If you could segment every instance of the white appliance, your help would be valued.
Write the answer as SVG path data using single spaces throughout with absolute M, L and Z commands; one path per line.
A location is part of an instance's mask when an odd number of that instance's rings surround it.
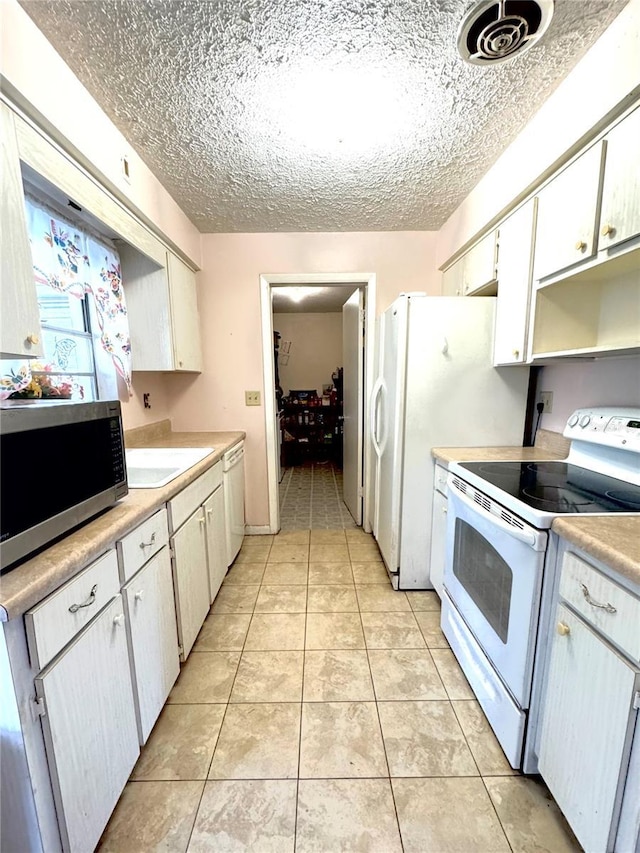
M 536 660 L 542 659 L 547 640 L 556 555 L 548 531 L 557 515 L 611 514 L 640 514 L 640 409 L 593 409 L 576 411 L 569 419 L 563 434 L 573 440 L 567 461 L 531 462 L 481 462 L 451 463 L 448 481 L 448 528 L 442 604 L 442 628 L 511 765 L 530 774 L 538 771 L 534 746 L 538 714 L 537 703 L 542 672 L 536 670 Z
M 377 347 L 379 367 L 371 398 L 371 434 L 375 454 L 373 531 L 395 589 L 432 589 L 429 568 L 434 473 L 433 446 L 522 445 L 529 374 L 528 368 L 493 368 L 492 361 L 495 297 L 433 297 L 422 295 L 401 295 L 379 319 Z
M 223 461 L 223 477 L 225 508 L 227 566 L 231 565 L 235 559 L 242 545 L 245 529 L 244 496 L 244 442 L 240 442 L 224 454 Z

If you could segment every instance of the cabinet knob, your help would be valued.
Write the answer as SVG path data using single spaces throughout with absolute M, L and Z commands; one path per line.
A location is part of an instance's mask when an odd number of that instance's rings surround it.
M 37 345 L 40 343 L 40 339 L 39 335 L 35 334 L 29 334 L 26 339 L 27 344 Z
M 182 367 L 183 365 L 183 361 L 180 360 L 179 362 L 179 366 Z
M 468 291 L 469 293 L 470 286 L 469 284 L 466 284 L 464 289 L 466 294 Z
M 208 517 L 211 517 L 213 513 L 213 510 L 209 508 L 209 509 L 206 510 L 206 513 Z
M 566 636 L 570 634 L 570 627 L 566 624 L 562 622 L 557 622 L 557 633 L 562 636 Z
M 611 235 L 615 232 L 615 228 L 610 224 L 605 224 L 602 229 L 601 232 L 602 236 L 607 236 Z
M 201 518 L 200 516 L 198 520 L 201 526 L 205 524 L 205 518 L 203 515 Z
M 124 614 L 120 614 L 116 615 L 113 619 L 113 623 L 115 626 L 119 626 L 123 624 L 124 622 Z
M 582 251 L 581 252 L 585 250 L 587 245 L 586 242 L 582 241 L 583 240 L 578 240 L 575 245 L 575 249 L 578 251 Z
M 442 507 L 442 512 L 445 514 L 447 514 L 448 510 L 449 509 L 445 506 Z
M 455 294 L 457 296 L 461 295 L 461 293 L 460 289 L 456 289 Z
M 144 591 L 140 590 L 136 592 L 134 596 L 134 600 L 139 601 L 143 599 Z
M 516 348 L 512 350 L 512 354 L 514 358 L 519 358 L 520 352 L 520 350 Z

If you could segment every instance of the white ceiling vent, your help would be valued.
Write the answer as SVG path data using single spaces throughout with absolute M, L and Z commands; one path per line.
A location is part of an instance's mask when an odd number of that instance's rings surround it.
M 554 10 L 554 0 L 480 0 L 467 13 L 459 26 L 457 40 L 458 49 L 463 59 L 471 64 L 484 65 L 502 62 L 525 52 L 539 40 L 549 26 Z

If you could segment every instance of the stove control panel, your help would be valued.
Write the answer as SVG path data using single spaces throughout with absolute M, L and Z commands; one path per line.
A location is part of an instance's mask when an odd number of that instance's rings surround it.
M 568 419 L 563 435 L 575 441 L 597 444 L 640 452 L 640 408 L 630 408 L 596 407 L 589 409 L 578 409 Z

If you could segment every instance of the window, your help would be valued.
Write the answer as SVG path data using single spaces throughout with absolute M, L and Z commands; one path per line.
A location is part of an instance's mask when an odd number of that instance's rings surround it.
M 27 196 L 26 207 L 34 266 L 34 275 L 42 329 L 44 357 L 36 361 L 3 361 L 1 366 L 0 393 L 1 398 L 50 398 L 83 400 L 114 399 L 118 397 L 118 376 L 122 377 L 125 385 L 130 389 L 130 350 L 127 315 L 121 281 L 118 255 L 108 240 L 94 235 L 82 225 L 72 224 L 47 206 Z

